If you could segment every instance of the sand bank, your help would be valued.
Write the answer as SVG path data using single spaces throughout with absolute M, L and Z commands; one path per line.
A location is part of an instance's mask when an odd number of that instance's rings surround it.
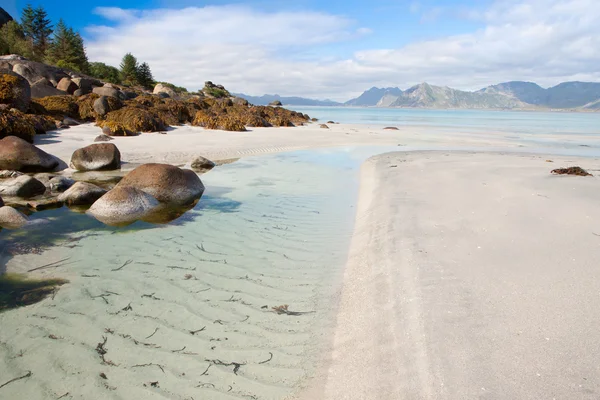
M 600 182 L 598 177 L 550 176 L 551 168 L 576 164 L 599 174 L 600 160 L 550 157 L 554 162 L 546 162 L 546 157 L 520 155 L 425 152 L 409 154 L 393 153 L 374 157 L 363 165 L 357 220 L 342 292 L 332 354 L 322 374 L 301 397 L 307 399 L 506 399 L 597 398 L 600 391 L 600 345 L 598 304 L 600 289 L 598 270 L 600 263 Z

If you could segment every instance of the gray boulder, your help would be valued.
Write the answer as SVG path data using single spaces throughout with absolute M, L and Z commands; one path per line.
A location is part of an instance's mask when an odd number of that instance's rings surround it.
M 78 78 L 73 78 L 72 81 L 77 85 L 79 90 L 81 90 L 83 94 L 87 94 L 92 92 L 94 86 L 102 86 L 102 83 L 100 81 L 93 79 L 77 77 Z
M 63 192 L 65 191 L 75 184 L 75 181 L 69 178 L 62 176 L 57 176 L 50 179 L 49 183 L 49 187 L 52 191 L 57 192 Z
M 31 98 L 31 92 L 30 85 L 27 80 L 18 74 L 6 69 L 0 69 L 0 84 L 2 84 L 2 92 L 0 96 L 0 104 L 6 104 L 11 108 L 15 108 L 25 113 L 28 109 Z
M 0 209 L 0 227 L 8 229 L 17 229 L 22 227 L 28 222 L 28 218 L 24 215 L 15 209 L 11 207 L 7 206 L 2 206 Z
M 22 139 L 13 136 L 9 136 L 0 140 L 0 170 L 14 170 L 22 172 L 44 172 L 54 170 L 59 164 L 58 160 L 53 156 L 47 153 Z
M 100 97 L 94 101 L 93 106 L 94 111 L 100 116 L 104 116 L 105 115 L 109 112 L 111 111 L 110 108 L 107 98 L 107 96 L 102 96 Z
M 69 78 L 62 78 L 56 87 L 58 89 L 66 92 L 70 94 L 73 94 L 79 87 Z
M 53 86 L 56 86 L 61 79 L 66 77 L 70 78 L 68 74 L 63 69 L 45 64 L 24 59 L 12 59 L 9 61 L 0 59 L 0 68 L 5 68 L 9 65 L 11 65 L 11 69 L 16 72 L 15 68 L 19 71 L 23 72 L 23 77 L 31 84 L 37 81 L 41 78 L 45 78 L 52 82 Z
M 8 196 L 26 198 L 34 197 L 45 193 L 46 189 L 44 184 L 38 180 L 28 175 L 23 175 L 16 178 L 0 182 L 0 193 L 4 196 Z
M 131 186 L 143 191 L 151 195 L 159 201 L 171 205 L 183 206 L 196 203 L 200 198 L 204 191 L 204 186 L 198 176 L 193 171 L 183 169 L 167 164 L 161 164 L 151 163 L 142 165 L 128 173 L 119 183 L 117 187 Z
M 110 225 L 125 225 L 144 218 L 153 212 L 161 204 L 153 196 L 139 189 L 129 186 L 117 186 L 107 193 L 92 205 L 92 207 L 87 212 L 103 223 Z
M 154 87 L 153 94 L 157 95 L 164 94 L 168 95 L 167 97 L 173 98 L 177 98 L 177 93 L 172 89 L 171 88 L 160 83 L 159 83 Z
M 114 140 L 113 138 L 104 134 L 102 134 L 98 136 L 94 139 L 94 142 L 105 142 Z
M 66 95 L 67 93 L 59 90 L 54 87 L 50 81 L 46 78 L 41 78 L 31 85 L 31 98 L 40 98 L 49 96 Z
M 200 156 L 198 156 L 191 162 L 191 166 L 192 170 L 199 172 L 205 172 L 210 170 L 214 168 L 216 164 L 210 160 L 204 157 Z
M 119 169 L 121 156 L 117 147 L 111 143 L 96 143 L 77 150 L 73 153 L 70 164 L 70 167 L 79 171 L 88 171 L 111 170 Z
M 104 86 L 106 87 L 94 87 L 92 91 L 92 92 L 101 96 L 108 96 L 118 98 L 120 98 L 120 91 L 114 88 Z
M 87 182 L 77 182 L 58 197 L 58 200 L 67 204 L 68 205 L 90 205 L 103 196 L 106 192 L 106 190 Z
M 68 117 L 65 117 L 62 122 L 63 125 L 70 126 L 76 126 L 81 124 L 76 120 L 72 118 Z
M 73 96 L 78 97 L 82 96 L 86 94 L 83 90 L 79 89 L 78 89 L 73 92 Z

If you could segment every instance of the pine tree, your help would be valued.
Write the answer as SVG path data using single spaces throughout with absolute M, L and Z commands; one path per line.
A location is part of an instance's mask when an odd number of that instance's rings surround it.
M 104 81 L 110 82 L 116 84 L 120 84 L 121 82 L 119 69 L 112 66 L 107 65 L 101 62 L 90 62 L 90 74 L 94 77 Z
M 54 33 L 53 40 L 47 51 L 46 61 L 57 66 L 83 72 L 89 71 L 89 65 L 83 41 L 80 35 L 71 28 L 67 27 L 62 18 L 57 25 Z
M 38 8 L 34 10 L 34 17 L 33 24 L 34 30 L 33 41 L 34 55 L 40 60 L 44 59 L 49 43 L 50 45 L 50 36 L 53 31 L 51 22 L 48 18 L 47 11 L 40 5 Z
M 145 62 L 138 66 L 137 75 L 137 80 L 140 85 L 147 89 L 151 88 L 154 84 L 154 79 L 151 72 L 149 65 Z
M 35 21 L 35 11 L 31 5 L 32 4 L 27 4 L 25 8 L 22 10 L 21 17 L 21 26 L 24 34 L 26 38 L 30 39 L 32 42 L 35 35 L 35 27 L 34 29 Z
M 121 77 L 123 83 L 129 85 L 134 85 L 138 83 L 137 79 L 138 75 L 138 65 L 137 60 L 131 53 L 127 53 L 123 58 L 120 65 Z
M 9 21 L 0 28 L 0 54 L 17 54 L 28 58 L 32 58 L 32 51 L 20 25 L 15 21 Z

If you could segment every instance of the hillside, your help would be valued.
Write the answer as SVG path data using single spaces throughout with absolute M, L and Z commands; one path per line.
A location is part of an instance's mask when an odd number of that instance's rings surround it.
M 278 95 L 274 95 L 252 96 L 241 93 L 235 93 L 234 95 L 241 98 L 245 99 L 251 103 L 257 105 L 268 105 L 275 101 L 280 101 L 283 105 L 302 106 L 340 106 L 344 104 L 329 100 L 318 100 L 300 97 L 283 97 Z

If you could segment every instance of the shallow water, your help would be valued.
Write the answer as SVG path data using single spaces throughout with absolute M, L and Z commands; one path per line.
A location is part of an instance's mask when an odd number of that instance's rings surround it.
M 24 272 L 59 260 L 58 266 L 39 269 L 36 276 L 56 276 L 71 280 L 52 297 L 34 305 L 0 314 L 0 377 L 13 377 L 32 370 L 32 377 L 4 388 L 4 393 L 31 399 L 55 398 L 67 392 L 73 398 L 247 398 L 280 399 L 296 391 L 313 372 L 317 357 L 327 344 L 327 333 L 334 322 L 331 315 L 352 231 L 358 187 L 358 168 L 368 156 L 393 149 L 387 147 L 304 151 L 243 159 L 217 168 L 201 177 L 208 190 L 195 209 L 168 225 L 155 225 L 139 222 L 125 228 L 107 227 L 89 217 L 63 208 L 31 215 L 37 223 L 25 230 L 0 232 L 3 260 L 10 272 Z M 275 313 L 273 307 L 285 305 L 293 315 Z M 105 355 L 98 353 L 98 347 L 108 349 Z

